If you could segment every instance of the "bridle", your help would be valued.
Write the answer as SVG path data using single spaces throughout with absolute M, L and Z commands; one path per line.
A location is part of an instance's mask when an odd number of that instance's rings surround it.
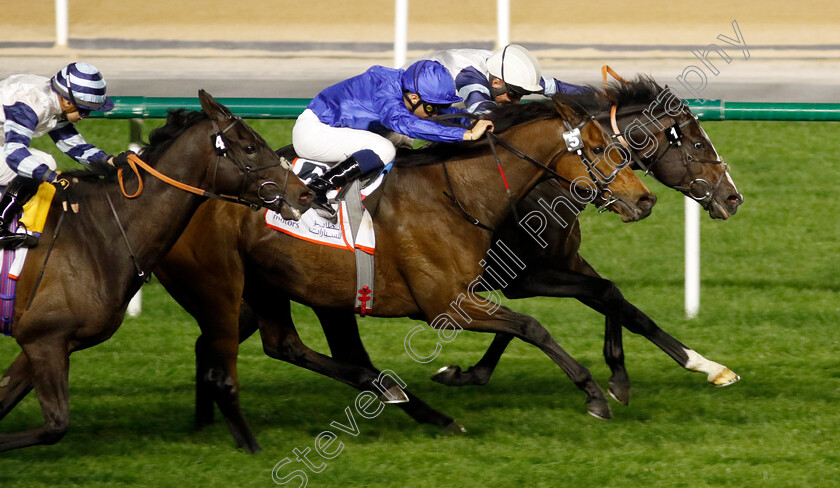
M 704 208 L 709 205 L 729 171 L 729 165 L 719 157 L 715 160 L 699 159 L 695 160 L 684 144 L 683 128 L 696 121 L 697 117 L 684 102 L 674 95 L 666 85 L 651 104 L 642 110 L 648 120 L 644 123 L 634 124 L 632 130 L 620 130 L 617 121 L 617 115 L 625 115 L 629 113 L 635 113 L 640 110 L 636 108 L 620 113 L 616 104 L 611 107 L 609 119 L 615 137 L 630 153 L 631 157 L 646 174 L 650 174 L 653 169 L 670 150 L 676 147 L 681 153 L 684 172 L 680 181 L 685 181 L 687 174 L 691 180 L 687 185 L 672 186 L 668 185 L 700 203 Z M 646 158 L 650 164 L 646 165 L 627 141 L 630 133 L 655 123 L 657 131 L 649 131 L 653 135 L 664 134 L 668 144 L 662 152 Z M 703 164 L 722 164 L 723 171 L 714 184 L 695 175 L 690 166 L 692 162 Z M 679 101 L 676 111 L 663 107 L 661 115 L 653 116 L 654 107 L 660 107 L 662 94 L 671 95 L 664 98 Z M 624 83 L 629 82 L 605 64 L 602 68 L 605 93 L 608 93 L 607 74 L 611 75 L 618 81 Z M 661 122 L 667 118 L 673 119 L 673 124 L 669 126 Z M 678 121 L 681 116 L 686 116 L 686 120 L 682 122 Z M 659 143 L 655 142 L 658 151 Z M 650 115 L 646 112 L 650 108 Z
M 225 134 L 242 120 L 240 116 L 232 116 L 230 124 L 221 131 L 215 120 L 211 120 L 213 131 L 211 138 L 217 157 L 213 174 L 212 187 L 215 188 L 219 166 L 222 158 L 226 158 L 240 170 L 242 177 L 239 193 L 236 197 L 208 193 L 207 196 L 246 205 L 256 210 L 264 205 L 273 204 L 279 202 L 296 211 L 286 200 L 286 193 L 290 169 L 287 168 L 282 188 L 274 181 L 266 180 L 259 184 L 257 191 L 258 203 L 242 197 L 250 183 L 257 183 L 259 174 L 271 168 L 281 165 L 282 161 L 255 168 L 243 162 L 230 152 Z M 272 196 L 271 189 L 277 188 L 276 195 Z M 250 128 L 245 126 L 250 131 L 252 135 L 256 136 Z
M 642 169 L 646 175 L 651 173 L 656 165 L 674 148 L 680 151 L 684 173 L 680 181 L 685 181 L 690 178 L 690 182 L 685 185 L 668 185 L 702 204 L 708 204 L 718 189 L 729 170 L 728 164 L 720 158 L 716 160 L 706 159 L 696 159 L 690 154 L 685 144 L 685 138 L 682 129 L 698 119 L 684 103 L 680 102 L 679 110 L 675 115 L 664 111 L 658 116 L 647 116 L 648 120 L 643 123 L 633 125 L 632 129 L 619 130 L 616 119 L 616 115 L 624 115 L 631 112 L 620 113 L 614 105 L 610 113 L 610 120 L 615 136 L 631 153 L 635 161 Z M 657 153 L 647 158 L 647 165 L 635 154 L 627 140 L 630 134 L 641 128 L 645 128 L 656 123 L 656 131 L 650 129 L 650 133 L 656 136 L 663 134 L 668 143 L 663 150 L 659 150 L 657 142 Z M 691 168 L 691 163 L 722 165 L 723 171 L 714 184 L 697 176 Z M 669 118 L 673 120 L 673 124 L 665 125 L 662 121 Z M 660 102 L 656 99 L 651 105 L 659 106 Z M 686 120 L 679 122 L 680 116 L 685 116 Z
M 584 202 L 591 202 L 600 195 L 604 203 L 597 205 L 602 213 L 616 200 L 608 186 L 613 179 L 612 175 L 602 183 L 595 175 L 596 168 L 585 152 L 580 129 L 590 122 L 598 122 L 591 116 L 573 128 L 567 120 L 562 120 L 567 131 L 563 134 L 565 146 L 551 156 L 546 164 L 540 162 L 490 131 L 485 132 L 491 151 L 499 169 L 501 177 L 508 195 L 509 203 L 515 218 L 519 220 L 516 214 L 516 202 L 513 198 L 495 145 L 500 146 L 518 158 L 528 162 L 547 173 L 553 178 L 568 184 L 570 192 Z M 574 152 L 580 157 L 595 188 L 594 190 L 588 185 L 582 185 L 577 182 L 582 177 L 571 180 L 564 177 L 551 168 L 553 162 L 567 152 Z M 495 230 L 481 222 L 466 211 L 455 195 L 445 162 L 443 168 L 447 183 L 451 194 L 444 193 L 456 206 L 465 218 L 475 226 L 491 231 Z M 623 167 L 628 163 L 624 162 Z
M 286 199 L 286 193 L 290 169 L 286 174 L 282 188 L 274 197 L 270 191 L 274 188 L 281 189 L 280 185 L 270 180 L 259 183 L 257 194 L 259 201 L 252 201 L 243 196 L 250 183 L 256 183 L 258 173 L 282 164 L 282 161 L 264 166 L 255 168 L 241 161 L 230 151 L 225 134 L 239 122 L 242 118 L 231 116 L 231 123 L 221 130 L 214 120 L 211 120 L 213 131 L 211 135 L 211 141 L 217 156 L 214 168 L 211 188 L 215 188 L 219 169 L 222 158 L 227 159 L 238 168 L 242 176 L 242 181 L 239 187 L 239 193 L 236 197 L 194 187 L 175 180 L 159 172 L 135 155 L 129 155 L 128 160 L 129 166 L 138 178 L 138 188 L 135 193 L 129 194 L 125 188 L 122 167 L 117 172 L 117 178 L 125 197 L 132 199 L 138 197 L 143 191 L 143 182 L 138 167 L 142 168 L 151 175 L 170 185 L 188 192 L 209 198 L 246 205 L 256 210 L 264 205 L 278 202 L 289 207 L 296 214 L 300 214 L 298 210 L 291 206 Z

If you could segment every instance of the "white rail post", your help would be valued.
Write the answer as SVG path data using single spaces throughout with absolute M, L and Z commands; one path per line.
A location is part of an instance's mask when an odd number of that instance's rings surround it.
M 128 148 L 138 154 L 141 148 L 141 143 L 143 123 L 143 119 L 135 118 L 129 120 L 130 126 L 130 142 Z M 128 316 L 133 317 L 139 316 L 142 311 L 142 286 L 132 298 L 129 303 L 127 309 Z
M 510 43 L 510 4 L 509 0 L 497 0 L 497 49 L 504 47 Z
M 67 47 L 68 43 L 68 0 L 55 0 L 56 26 L 56 38 L 55 47 Z
M 696 316 L 699 310 L 700 302 L 700 205 L 695 201 L 689 197 L 685 197 L 685 311 L 687 318 L 692 318 Z
M 394 50 L 394 67 L 399 68 L 405 64 L 407 59 L 407 44 L 408 6 L 408 0 L 395 0 L 395 27 Z

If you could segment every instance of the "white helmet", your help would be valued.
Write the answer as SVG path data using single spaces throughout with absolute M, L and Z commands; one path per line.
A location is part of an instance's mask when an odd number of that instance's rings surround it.
M 486 66 L 491 75 L 502 80 L 505 84 L 512 85 L 530 92 L 536 92 L 542 89 L 540 85 L 541 77 L 541 72 L 538 61 L 530 52 L 520 45 L 511 44 L 501 49 L 496 51 L 487 59 Z

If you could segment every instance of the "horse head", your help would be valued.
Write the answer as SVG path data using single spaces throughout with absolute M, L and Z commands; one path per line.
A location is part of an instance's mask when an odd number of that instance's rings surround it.
M 563 135 L 565 146 L 558 155 L 553 158 L 556 163 L 554 168 L 560 176 L 572 182 L 572 192 L 580 203 L 593 203 L 620 215 L 624 222 L 638 221 L 648 216 L 657 199 L 630 168 L 626 153 L 617 143 L 611 142 L 609 136 L 595 118 L 587 114 L 582 114 L 562 102 L 563 98 L 555 97 L 553 106 L 564 122 L 565 131 Z M 574 164 L 562 163 L 563 159 L 575 159 Z
M 209 117 L 212 127 L 211 133 L 207 136 L 213 147 L 207 150 L 215 150 L 214 164 L 208 165 L 204 183 L 212 188 L 216 193 L 235 195 L 238 201 L 256 207 L 265 207 L 279 212 L 284 218 L 297 220 L 309 207 L 312 199 L 312 193 L 291 171 L 260 135 L 238 117 L 234 116 L 229 109 L 217 101 L 204 90 L 199 90 L 199 99 L 204 113 Z
M 659 181 L 669 187 L 676 189 L 701 204 L 714 219 L 726 219 L 735 214 L 743 199 L 729 174 L 729 167 L 722 159 L 691 109 L 666 87 L 662 88 L 651 77 L 639 76 L 635 80 L 621 83 L 613 82 L 607 87 L 606 95 L 615 103 L 609 118 L 614 131 L 628 148 L 637 154 L 633 164 L 650 173 Z

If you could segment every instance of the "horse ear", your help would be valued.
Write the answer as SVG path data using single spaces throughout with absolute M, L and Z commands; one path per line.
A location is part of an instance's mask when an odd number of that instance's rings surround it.
M 220 120 L 230 119 L 234 117 L 229 109 L 214 99 L 209 93 L 202 89 L 200 89 L 198 93 L 200 103 L 203 110 L 211 119 Z
M 584 121 L 585 117 L 574 110 L 570 107 L 562 103 L 555 101 L 555 108 L 556 110 L 564 120 L 568 121 L 571 125 L 576 126 Z

